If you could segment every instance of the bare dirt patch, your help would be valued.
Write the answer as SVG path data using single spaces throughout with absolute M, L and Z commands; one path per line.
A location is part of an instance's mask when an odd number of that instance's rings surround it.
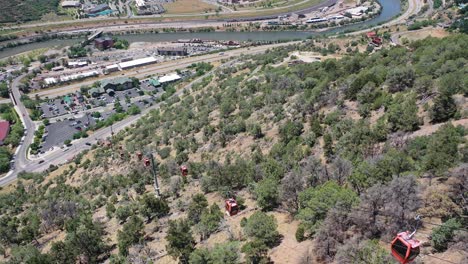
M 423 39 L 427 37 L 431 37 L 440 38 L 447 37 L 450 33 L 440 28 L 427 28 L 427 29 L 416 31 L 418 32 L 410 31 L 409 31 L 401 36 L 402 38 L 406 38 L 410 41 L 414 41 Z
M 214 8 L 216 7 L 200 0 L 177 0 L 173 3 L 168 3 L 163 5 L 167 12 L 165 13 L 170 14 L 191 13 L 201 13 L 207 11 L 216 9 Z

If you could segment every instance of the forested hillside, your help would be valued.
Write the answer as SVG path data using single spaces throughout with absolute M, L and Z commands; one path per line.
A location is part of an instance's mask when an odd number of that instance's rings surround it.
M 468 191 L 467 106 L 468 85 L 466 35 L 455 35 L 444 39 L 427 39 L 413 43 L 406 47 L 395 47 L 371 53 L 356 53 L 337 60 L 291 65 L 287 64 L 293 51 L 324 51 L 323 42 L 312 40 L 258 55 L 241 57 L 234 66 L 219 70 L 178 97 L 169 97 L 161 109 L 139 120 L 135 126 L 115 135 L 111 146 L 100 146 L 76 158 L 74 162 L 47 175 L 24 174 L 14 190 L 3 190 L 0 196 L 0 239 L 6 263 L 98 263 L 109 259 L 111 263 L 146 263 L 150 261 L 192 263 L 268 263 L 268 259 L 282 263 L 393 263 L 388 242 L 399 232 L 414 229 L 416 215 L 421 215 L 423 220 L 416 237 L 424 242 L 418 262 L 428 263 L 441 252 L 456 263 L 468 263 L 467 200 Z M 151 173 L 136 156 L 139 151 L 156 155 L 162 198 L 155 198 Z M 224 214 L 224 198 L 236 197 L 241 209 L 239 214 L 231 217 Z M 181 176 L 179 165 L 188 165 L 188 177 Z
M 38 20 L 45 14 L 51 12 L 56 12 L 60 1 L 58 0 L 0 0 L 0 23 L 13 22 L 23 22 L 27 21 Z

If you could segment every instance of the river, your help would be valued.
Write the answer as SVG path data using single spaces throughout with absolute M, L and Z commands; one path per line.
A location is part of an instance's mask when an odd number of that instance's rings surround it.
M 188 33 L 183 32 L 171 33 L 161 33 L 155 34 L 149 33 L 135 34 L 120 36 L 118 37 L 126 39 L 130 42 L 161 42 L 174 41 L 178 39 L 193 39 L 195 38 L 207 40 L 224 40 L 247 41 L 273 41 L 286 40 L 305 39 L 312 36 L 320 35 L 330 33 L 337 33 L 346 31 L 362 29 L 371 26 L 377 25 L 387 21 L 399 14 L 401 8 L 401 4 L 400 0 L 378 0 L 382 7 L 382 11 L 378 16 L 364 22 L 348 25 L 319 32 L 291 31 L 254 32 L 210 32 Z M 80 42 L 82 39 L 77 38 L 73 39 L 53 39 L 41 42 L 31 43 L 11 48 L 7 48 L 0 52 L 0 59 L 4 58 L 32 50 L 42 48 L 52 48 L 50 47 L 60 48 Z

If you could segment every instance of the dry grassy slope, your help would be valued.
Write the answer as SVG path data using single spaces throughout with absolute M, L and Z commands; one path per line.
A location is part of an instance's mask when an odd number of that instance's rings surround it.
M 251 154 L 251 146 L 256 143 L 265 155 L 278 140 L 278 124 L 271 121 L 274 115 L 266 111 L 255 111 L 249 119 L 259 121 L 266 136 L 256 140 L 246 133 L 240 133 L 227 143 L 225 147 L 213 146 L 211 140 L 199 146 L 199 151 L 189 154 L 189 161 L 200 161 L 208 158 L 223 161 L 228 153 L 234 153 L 247 157 Z M 46 184 L 59 175 L 67 175 L 67 184 L 79 187 L 94 177 L 106 178 L 129 173 L 132 169 L 137 168 L 143 171 L 143 166 L 133 157 L 122 159 L 100 159 L 98 164 L 95 157 L 102 149 L 89 152 L 82 160 L 91 159 L 91 165 L 89 169 L 79 168 L 70 172 L 76 165 L 65 165 L 47 176 L 46 180 L 42 184 Z M 169 198 L 172 213 L 169 217 L 152 222 L 145 226 L 145 232 L 149 240 L 148 245 L 145 249 L 145 254 L 156 256 L 160 263 L 175 263 L 174 259 L 165 255 L 165 233 L 167 229 L 167 221 L 184 217 L 186 213 L 177 209 L 186 206 L 194 194 L 201 191 L 199 180 L 192 180 L 184 188 L 177 199 Z M 294 235 L 298 222 L 290 218 L 290 214 L 280 211 L 269 213 L 274 215 L 278 222 L 278 230 L 283 236 L 282 243 L 270 251 L 270 256 L 275 263 L 298 263 L 299 257 L 312 249 L 313 241 L 297 242 Z M 246 198 L 247 210 L 234 217 L 225 217 L 220 231 L 196 246 L 211 247 L 217 243 L 221 243 L 233 238 L 245 241 L 240 228 L 240 221 L 243 217 L 247 217 L 257 210 L 255 200 L 246 190 L 239 194 Z M 106 240 L 111 244 L 115 244 L 117 231 L 122 227 L 115 218 L 107 219 L 104 206 L 97 209 L 92 218 L 103 223 L 107 232 Z M 426 135 L 435 132 L 440 125 L 431 125 L 428 121 L 427 112 L 422 111 L 422 104 L 420 101 L 420 116 L 424 118 L 424 123 L 419 130 L 408 137 Z M 43 251 L 47 252 L 50 248 L 50 242 L 58 241 L 64 238 L 65 234 L 57 231 L 46 235 L 39 239 Z M 345 101 L 346 118 L 358 119 L 361 117 L 357 113 L 357 106 L 355 102 Z M 219 194 L 211 193 L 206 196 L 210 204 L 214 203 L 223 208 L 223 199 Z M 216 87 L 216 79 L 204 88 L 192 93 L 191 96 L 204 95 L 208 91 Z M 311 152 L 318 157 L 322 157 L 323 149 L 323 141 L 321 137 Z M 237 76 L 243 75 L 243 80 L 249 80 L 256 76 L 257 69 L 252 72 L 245 70 L 233 74 Z M 214 109 L 210 114 L 210 123 L 215 126 L 219 121 L 219 109 Z M 337 105 L 328 105 L 320 109 L 320 113 L 330 113 L 337 109 Z M 380 109 L 372 112 L 370 119 L 374 123 L 383 113 Z M 457 258 L 456 253 L 447 252 L 439 255 L 444 258 Z M 468 128 L 468 119 L 454 121 L 454 125 L 462 125 Z M 168 181 L 162 181 L 162 192 L 169 192 Z M 138 197 L 130 187 L 127 191 L 131 200 Z M 293 102 L 294 97 L 290 97 L 284 105 L 284 109 L 289 110 L 288 106 Z M 461 109 L 468 109 L 468 102 L 461 100 Z M 201 142 L 202 132 L 192 135 Z M 163 129 L 159 128 L 154 131 L 154 135 L 160 135 Z M 146 186 L 147 192 L 154 192 L 151 185 Z M 137 247 L 133 247 L 132 252 L 142 250 Z M 304 131 L 311 130 L 306 123 Z M 436 263 L 431 259 L 427 259 L 427 263 Z M 430 232 L 430 228 L 425 228 L 424 232 Z M 174 140 L 171 140 L 167 146 L 171 146 Z M 442 191 L 444 187 L 442 183 L 440 187 Z M 88 195 L 90 200 L 95 197 Z M 421 240 L 426 239 L 420 235 Z M 259 82 L 263 79 L 260 75 Z M 175 155 L 174 150 L 170 154 Z M 118 200 L 122 198 L 120 193 Z M 116 249 L 111 253 L 117 253 Z

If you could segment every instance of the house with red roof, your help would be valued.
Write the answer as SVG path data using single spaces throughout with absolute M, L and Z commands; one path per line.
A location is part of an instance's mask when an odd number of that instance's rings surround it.
M 6 138 L 7 137 L 10 130 L 10 125 L 8 121 L 3 120 L 1 121 L 0 122 L 0 145 L 3 145 L 3 143 Z

